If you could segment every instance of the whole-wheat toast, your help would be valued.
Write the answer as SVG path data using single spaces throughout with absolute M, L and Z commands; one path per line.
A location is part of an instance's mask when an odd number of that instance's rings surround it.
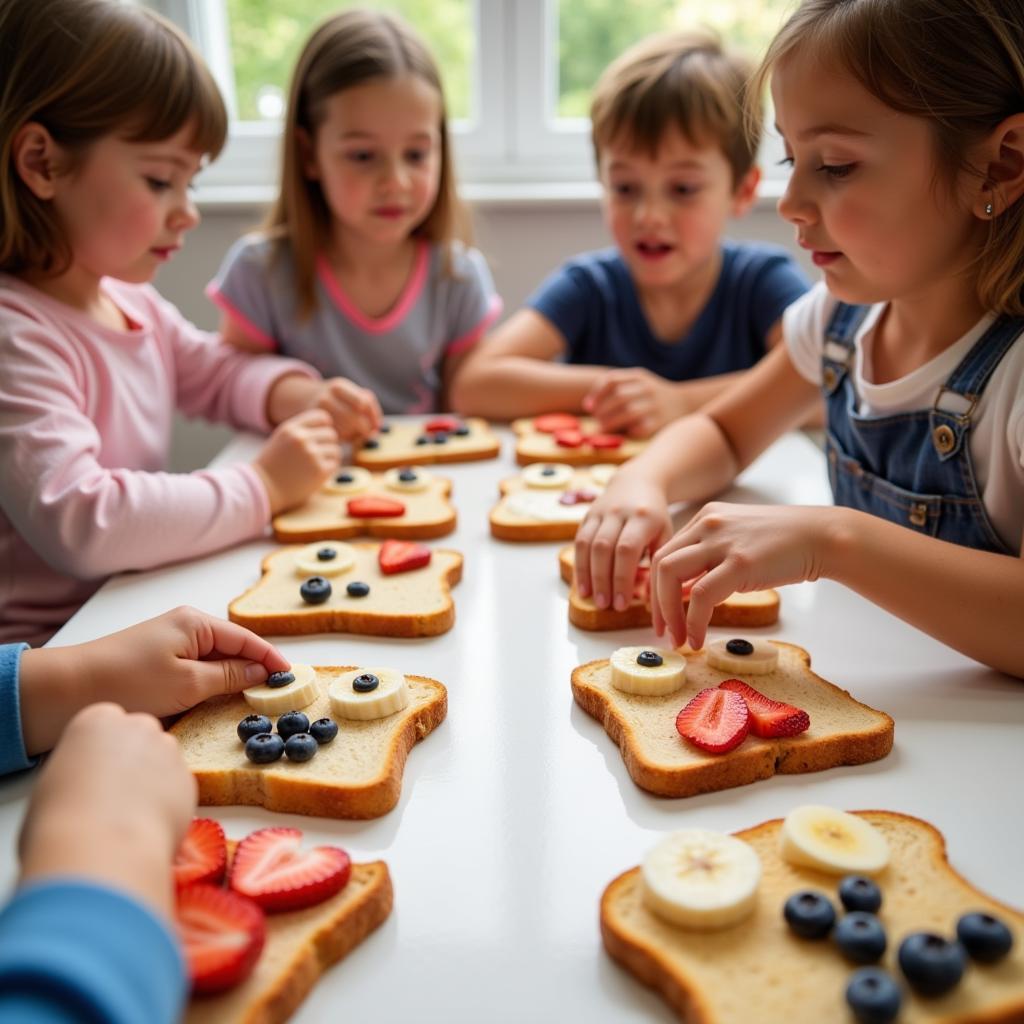
M 640 868 L 632 868 L 608 884 L 601 901 L 600 920 L 604 944 L 610 955 L 645 984 L 657 990 L 687 1024 L 842 1024 L 853 1019 L 843 997 L 853 969 L 830 940 L 812 941 L 794 937 L 782 917 L 783 902 L 795 891 L 810 888 L 829 894 L 837 908 L 837 876 L 784 862 L 779 853 L 780 819 L 735 834 L 750 844 L 760 856 L 763 872 L 753 915 L 723 931 L 693 932 L 665 923 L 643 904 Z M 1024 915 L 990 898 L 965 880 L 948 863 L 943 836 L 929 823 L 891 811 L 856 811 L 884 834 L 892 851 L 889 865 L 876 879 L 884 895 L 879 917 L 888 934 L 888 946 L 881 963 L 895 979 L 900 977 L 895 954 L 908 933 L 927 930 L 952 938 L 957 918 L 965 912 L 983 910 L 999 916 L 1015 934 L 1015 945 L 1006 959 L 995 965 L 969 964 L 960 984 L 946 996 L 923 998 L 904 986 L 899 1024 L 1019 1024 L 1024 1020 Z
M 575 492 L 587 492 L 595 497 L 603 491 L 605 485 L 593 477 L 590 467 L 576 468 L 563 486 L 546 488 L 531 487 L 522 474 L 501 481 L 499 485 L 501 497 L 490 513 L 489 518 L 491 535 L 499 539 L 513 541 L 555 541 L 572 539 L 591 504 L 587 501 L 574 501 L 571 505 L 561 501 L 565 495 Z
M 293 635 L 326 632 L 344 632 L 395 637 L 431 636 L 446 632 L 454 624 L 455 610 L 449 589 L 461 580 L 462 556 L 457 551 L 434 548 L 429 566 L 389 575 L 382 573 L 377 562 L 381 545 L 374 542 L 355 542 L 350 545 L 356 552 L 355 565 L 345 573 L 330 577 L 332 593 L 325 603 L 309 604 L 300 596 L 300 585 L 309 575 L 298 570 L 295 560 L 302 548 L 289 545 L 263 558 L 261 580 L 229 604 L 229 619 L 263 635 Z M 349 581 L 369 584 L 369 593 L 364 596 L 351 596 L 346 588 Z
M 631 602 L 621 611 L 611 607 L 599 609 L 591 598 L 584 598 L 579 595 L 575 581 L 575 553 L 573 544 L 559 550 L 559 566 L 562 579 L 570 585 L 569 602 L 569 621 L 579 628 L 590 631 L 602 631 L 650 626 L 652 621 L 648 592 L 648 569 L 643 566 Z M 777 590 L 769 589 L 742 593 L 734 593 L 713 609 L 710 625 L 746 628 L 773 626 L 778 620 L 781 601 Z M 688 598 L 682 597 L 684 608 Z
M 522 418 L 514 420 L 511 425 L 517 436 L 515 454 L 517 464 L 524 466 L 536 462 L 558 462 L 576 466 L 584 466 L 602 463 L 623 463 L 644 449 L 648 445 L 648 440 L 623 437 L 618 447 L 596 447 L 588 442 L 585 438 L 603 433 L 595 418 L 577 417 L 580 432 L 585 440 L 576 447 L 568 447 L 558 442 L 554 433 L 543 432 L 536 430 L 534 418 Z
M 200 805 L 254 805 L 277 811 L 345 819 L 373 819 L 390 811 L 399 800 L 405 763 L 410 749 L 443 721 L 447 711 L 447 689 L 438 681 L 417 675 L 406 676 L 411 698 L 406 708 L 387 717 L 369 721 L 353 721 L 334 716 L 327 693 L 331 680 L 356 667 L 315 667 L 321 696 L 302 710 L 311 721 L 324 717 L 335 719 L 340 729 L 333 742 L 320 746 L 310 762 L 291 762 L 285 757 L 266 765 L 249 762 L 235 728 L 252 711 L 240 694 L 210 698 L 180 718 L 171 729 L 196 780 Z
M 430 418 L 415 423 L 403 422 L 390 422 L 386 431 L 373 439 L 369 446 L 363 446 L 354 452 L 353 460 L 356 465 L 373 470 L 381 470 L 409 465 L 420 465 L 484 460 L 496 457 L 500 451 L 500 440 L 491 430 L 489 424 L 483 419 L 454 417 L 468 432 L 464 434 L 445 431 L 426 431 L 424 427 L 432 422 Z M 425 442 L 417 444 L 418 438 L 427 438 Z M 443 434 L 445 439 L 439 443 L 438 438 Z
M 602 724 L 610 737 L 618 744 L 630 776 L 640 788 L 660 796 L 684 797 L 743 785 L 778 774 L 805 773 L 878 760 L 888 754 L 893 744 L 894 721 L 887 715 L 855 700 L 850 694 L 811 672 L 808 652 L 794 645 L 772 641 L 779 651 L 779 662 L 771 672 L 743 679 L 771 699 L 801 707 L 810 717 L 810 729 L 796 736 L 765 740 L 749 734 L 738 747 L 724 754 L 708 754 L 682 738 L 675 728 L 676 715 L 700 691 L 737 675 L 708 666 L 704 653 L 681 649 L 687 661 L 686 681 L 680 690 L 664 696 L 637 696 L 612 687 L 609 660 L 592 661 L 574 669 L 570 683 L 577 704 Z

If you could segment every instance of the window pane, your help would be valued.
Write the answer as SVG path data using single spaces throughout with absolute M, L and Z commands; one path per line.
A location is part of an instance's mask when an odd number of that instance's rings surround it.
M 472 91 L 474 50 L 472 0 L 361 0 L 357 3 L 340 3 L 336 0 L 227 0 L 232 55 L 236 84 L 238 115 L 241 120 L 273 120 L 283 116 L 290 75 L 302 45 L 314 26 L 325 16 L 347 6 L 381 8 L 396 12 L 417 29 L 430 47 L 441 70 L 449 117 L 468 119 L 473 112 Z
M 716 30 L 727 44 L 742 49 L 755 58 L 761 53 L 791 7 L 791 0 L 634 0 L 624 7 L 621 0 L 558 0 L 558 25 L 559 82 L 557 116 L 562 117 L 588 117 L 590 93 L 602 69 L 630 45 L 647 35 L 660 30 L 705 26 Z

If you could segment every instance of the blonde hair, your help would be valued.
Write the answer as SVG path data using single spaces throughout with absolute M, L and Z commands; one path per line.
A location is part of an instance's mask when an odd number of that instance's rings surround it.
M 293 73 L 282 140 L 282 161 L 280 193 L 263 227 L 270 237 L 290 245 L 294 263 L 300 316 L 308 316 L 315 307 L 315 254 L 329 242 L 331 215 L 319 183 L 305 176 L 298 132 L 301 128 L 312 138 L 325 117 L 326 100 L 341 91 L 378 78 L 393 78 L 408 74 L 415 75 L 435 89 L 441 101 L 440 135 L 441 163 L 438 193 L 432 208 L 412 234 L 448 247 L 446 270 L 451 271 L 450 243 L 455 240 L 469 241 L 464 211 L 457 194 L 442 85 L 437 66 L 425 43 L 407 24 L 391 14 L 351 8 L 322 21 L 307 41 Z
M 31 270 L 59 274 L 69 267 L 72 255 L 66 234 L 51 204 L 35 196 L 18 175 L 13 155 L 14 137 L 24 124 L 35 121 L 44 127 L 67 155 L 59 172 L 73 174 L 84 164 L 91 143 L 113 133 L 135 143 L 167 140 L 185 126 L 192 126 L 190 147 L 213 158 L 220 152 L 227 134 L 227 114 L 213 77 L 187 39 L 170 23 L 148 10 L 106 0 L 0 0 L 0 270 L 16 274 Z
M 774 38 L 753 80 L 750 96 L 760 96 L 773 67 L 788 55 L 804 47 L 818 59 L 847 69 L 866 90 L 891 109 L 931 121 L 936 146 L 938 179 L 950 184 L 964 171 L 983 178 L 985 173 L 969 165 L 964 154 L 1007 117 L 1024 111 L 1024 21 L 1019 0 L 839 0 L 805 0 Z M 1020 198 L 989 222 L 989 233 L 973 266 L 977 273 L 977 295 L 986 310 L 1003 314 L 1024 316 L 1024 202 Z
M 760 138 L 760 116 L 752 126 L 749 120 L 751 107 L 760 108 L 759 99 L 747 103 L 747 83 L 753 67 L 744 57 L 724 50 L 718 37 L 705 31 L 682 31 L 652 35 L 629 48 L 606 68 L 596 84 L 591 107 L 592 137 L 596 161 L 600 162 L 601 148 L 622 137 L 638 149 L 655 156 L 668 127 L 675 125 L 692 144 L 701 145 L 712 139 L 720 146 L 731 167 L 735 188 L 754 165 Z

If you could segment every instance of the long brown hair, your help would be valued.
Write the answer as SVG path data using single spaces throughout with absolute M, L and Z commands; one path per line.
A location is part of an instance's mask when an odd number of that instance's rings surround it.
M 31 120 L 43 125 L 67 155 L 60 173 L 73 173 L 83 164 L 91 144 L 113 132 L 134 143 L 166 140 L 188 125 L 192 128 L 190 147 L 213 158 L 220 152 L 227 134 L 227 113 L 212 75 L 185 36 L 169 22 L 146 9 L 109 0 L 0 0 L 0 270 L 17 274 L 33 269 L 58 275 L 69 266 L 72 256 L 66 234 L 50 203 L 36 197 L 18 176 L 13 157 L 14 135 Z
M 301 53 L 292 78 L 282 140 L 281 182 L 278 197 L 263 226 L 268 235 L 290 245 L 294 263 L 300 316 L 308 316 L 315 307 L 315 254 L 329 242 L 331 214 L 318 182 L 305 177 L 300 146 L 300 129 L 312 138 L 325 116 L 326 101 L 337 93 L 376 78 L 414 74 L 436 90 L 441 100 L 441 163 L 438 193 L 432 208 L 414 231 L 415 236 L 447 246 L 456 239 L 469 241 L 464 211 L 458 198 L 441 79 L 435 62 L 423 40 L 405 23 L 391 14 L 361 9 L 348 9 L 326 19 L 315 29 Z

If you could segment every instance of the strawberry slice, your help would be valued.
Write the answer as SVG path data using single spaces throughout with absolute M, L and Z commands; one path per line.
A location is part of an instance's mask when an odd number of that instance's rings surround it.
M 384 497 L 366 496 L 349 499 L 347 503 L 347 515 L 353 518 L 386 518 L 404 515 L 406 511 L 406 506 L 402 501 Z
M 379 551 L 378 560 L 380 571 L 387 575 L 400 573 L 420 568 L 429 564 L 431 560 L 431 550 L 424 545 L 416 542 L 389 539 L 383 542 Z
M 216 820 L 204 818 L 194 818 L 174 858 L 173 866 L 175 883 L 178 888 L 197 882 L 219 883 L 223 878 L 227 861 L 226 839 L 223 829 Z
M 440 416 L 432 419 L 426 422 L 423 427 L 424 432 L 429 434 L 442 432 L 451 433 L 459 429 L 462 425 L 461 421 L 453 417 L 447 416 Z
M 774 700 L 739 679 L 728 679 L 719 684 L 719 688 L 738 694 L 746 700 L 751 715 L 750 730 L 755 736 L 766 738 L 788 737 L 804 732 L 810 727 L 810 720 L 807 712 L 793 705 Z
M 298 829 L 275 827 L 255 831 L 239 843 L 233 859 L 229 879 L 230 889 L 249 898 L 268 912 L 293 910 L 312 906 L 334 895 L 344 887 L 351 873 L 351 863 L 348 854 L 340 848 L 327 846 L 301 851 L 302 832 Z
M 177 897 L 176 922 L 191 980 L 193 992 L 203 994 L 219 992 L 237 985 L 249 975 L 259 957 L 266 938 L 265 914 L 250 898 L 208 883 L 194 883 L 180 890 Z
M 597 449 L 618 449 L 622 444 L 624 439 L 621 435 L 606 433 L 596 433 L 587 436 L 585 439 L 589 445 Z
M 576 429 L 563 429 L 554 432 L 553 437 L 556 444 L 562 447 L 573 448 L 578 448 L 584 443 L 584 436 L 580 430 Z
M 577 430 L 580 422 L 576 416 L 566 413 L 551 413 L 536 417 L 533 421 L 534 428 L 537 432 L 554 434 L 564 430 Z
M 650 567 L 647 565 L 637 567 L 633 590 L 633 599 L 638 600 L 644 603 L 648 603 L 650 596 Z
M 676 719 L 676 728 L 680 735 L 701 749 L 710 753 L 725 753 L 737 747 L 748 735 L 751 714 L 747 704 L 742 695 L 714 687 L 709 687 L 700 691 L 679 713 Z

